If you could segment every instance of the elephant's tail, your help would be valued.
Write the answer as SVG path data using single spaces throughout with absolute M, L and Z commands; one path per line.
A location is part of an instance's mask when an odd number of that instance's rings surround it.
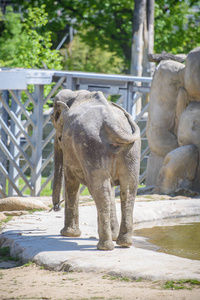
M 107 126 L 107 129 L 110 133 L 114 141 L 120 144 L 129 144 L 135 142 L 135 141 L 140 139 L 140 130 L 138 126 L 134 121 L 132 117 L 125 109 L 118 105 L 114 103 L 112 103 L 112 105 L 123 111 L 124 114 L 127 119 L 128 122 L 132 129 L 132 134 L 129 133 L 131 132 L 127 132 L 123 126 L 109 126 L 109 129 Z

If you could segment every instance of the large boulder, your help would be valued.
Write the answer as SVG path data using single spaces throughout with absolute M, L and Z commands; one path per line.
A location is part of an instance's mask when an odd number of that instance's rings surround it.
M 192 144 L 197 146 L 200 152 L 200 102 L 191 102 L 184 111 L 181 116 L 180 121 L 178 128 L 178 134 L 177 132 L 179 146 L 188 145 Z
M 190 97 L 193 97 L 193 101 L 200 101 L 200 47 L 198 47 L 189 52 L 189 53 L 187 57 L 185 70 L 184 81 L 184 86 L 187 92 Z
M 194 191 L 200 191 L 200 165 L 196 158 L 191 157 L 191 165 L 190 163 L 188 153 L 186 150 L 181 149 L 174 152 L 176 148 L 186 145 L 194 145 L 200 154 L 200 47 L 193 49 L 188 55 L 185 65 L 172 61 L 165 61 L 161 62 L 156 71 L 153 79 L 150 94 L 150 106 L 147 127 L 147 136 L 149 145 L 151 150 L 151 154 L 148 160 L 147 169 L 147 177 L 146 184 L 147 186 L 156 184 L 156 189 L 158 189 L 158 182 L 163 183 L 165 173 L 167 187 L 171 181 L 172 186 L 178 187 L 180 183 L 174 182 L 169 180 L 170 167 L 176 175 L 186 185 L 180 188 L 187 188 L 188 181 L 182 178 L 182 174 L 177 174 L 178 170 L 182 171 L 183 165 L 187 161 L 189 170 L 192 165 L 195 171 L 195 178 L 193 178 L 193 185 L 191 185 L 191 178 L 188 174 L 186 177 L 189 178 L 190 185 Z M 156 160 L 155 157 L 162 157 L 164 161 L 163 167 L 161 171 L 161 159 Z M 166 191 L 172 188 L 160 187 Z M 185 162 L 180 161 L 184 158 L 185 156 Z
M 176 149 L 167 154 L 164 160 L 163 165 L 159 172 L 156 185 L 153 193 L 164 194 L 168 194 L 173 192 L 180 188 L 189 189 L 193 189 L 193 183 L 196 174 L 198 162 L 198 150 L 196 146 L 193 145 L 183 146 Z
M 148 158 L 147 165 L 147 171 L 146 182 L 146 186 L 150 187 L 151 186 L 155 186 L 156 180 L 158 176 L 160 170 L 162 166 L 164 159 L 164 158 L 158 155 L 153 152 L 151 152 Z
M 29 199 L 29 197 L 10 197 L 6 198 L 0 199 L 0 211 L 16 211 L 25 210 L 42 209 L 46 210 L 50 208 L 42 202 L 42 201 L 34 199 L 34 197 L 33 197 Z
M 150 96 L 150 102 L 148 119 L 147 124 L 147 136 L 149 144 L 151 151 L 160 156 L 164 158 L 170 151 L 178 147 L 178 143 L 177 138 L 174 133 L 175 121 L 175 114 L 177 101 L 176 100 L 179 90 L 183 86 L 184 78 L 184 71 L 185 67 L 183 64 L 173 61 L 162 61 L 158 67 L 154 75 L 151 87 Z
M 180 146 L 193 144 L 197 147 L 199 151 L 199 156 L 200 154 L 200 102 L 194 101 L 196 102 L 190 102 L 189 104 L 182 114 L 179 123 L 177 137 L 178 135 L 178 142 Z M 200 192 L 200 164 L 198 161 L 197 166 L 197 168 L 196 175 L 193 186 L 193 190 L 196 191 Z
M 146 185 L 148 186 L 155 185 L 160 168 L 166 155 L 171 151 L 179 146 L 175 133 L 176 123 L 175 125 L 177 98 L 179 94 L 179 91 L 184 82 L 184 71 L 185 67 L 183 64 L 173 61 L 167 60 L 160 63 L 155 72 L 152 83 L 150 93 L 150 101 L 148 118 L 147 123 L 146 133 L 151 151 L 151 154 L 148 159 Z

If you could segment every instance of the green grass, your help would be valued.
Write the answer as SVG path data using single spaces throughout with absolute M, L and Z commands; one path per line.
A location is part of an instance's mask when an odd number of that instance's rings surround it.
M 10 248 L 8 247 L 4 247 L 0 248 L 0 261 L 11 261 L 9 260 L 15 261 L 19 261 L 19 259 L 15 257 L 10 256 Z
M 29 214 L 32 214 L 37 211 L 37 212 L 40 211 L 44 211 L 44 209 L 31 209 L 33 210 L 28 210 Z
M 31 261 L 28 262 L 23 265 L 23 267 L 30 267 L 28 266 L 33 265 L 35 264 Z
M 52 191 L 51 182 L 49 182 L 42 191 L 41 190 L 40 196 L 50 196 L 52 195 Z M 23 188 L 24 184 L 24 182 L 22 178 L 20 178 L 19 180 L 18 187 L 20 191 Z M 30 190 L 28 189 L 26 189 L 24 193 L 24 195 L 30 195 Z M 46 178 L 44 177 L 42 177 L 41 182 L 41 186 L 46 180 Z M 26 178 L 29 180 L 30 180 L 30 178 Z
M 167 281 L 165 282 L 164 289 L 171 289 L 175 290 L 182 289 L 189 289 L 189 290 L 193 288 L 198 288 L 196 287 L 200 288 L 200 281 L 199 281 L 195 279 L 181 279 L 183 280 L 173 281 L 174 280 Z
M 52 186 L 51 182 L 48 182 L 48 183 L 41 192 L 40 195 L 41 196 L 51 196 L 52 194 Z M 19 190 L 23 190 L 21 189 L 23 188 L 25 184 L 23 179 L 21 178 L 19 178 L 18 185 Z M 87 186 L 81 194 L 83 196 L 85 196 L 90 195 Z M 23 193 L 23 195 L 30 196 L 30 190 L 27 188 Z M 45 176 L 44 178 L 43 176 L 41 180 L 41 185 L 43 185 L 46 180 Z M 8 180 L 7 183 L 6 188 L 6 192 L 8 195 Z M 27 177 L 28 180 L 30 180 L 30 177 Z
M 105 275 L 104 276 L 103 274 L 102 279 L 112 280 L 116 280 L 120 281 L 129 282 L 134 281 L 130 279 L 131 278 L 116 276 L 112 276 L 107 274 Z
M 12 218 L 12 216 L 8 216 L 6 219 L 1 221 L 0 224 L 0 230 L 3 224 L 4 223 L 5 223 L 9 222 Z
M 52 194 L 51 182 L 49 182 L 42 191 L 41 190 L 40 196 L 51 196 Z M 23 188 L 25 184 L 23 179 L 21 178 L 19 178 L 18 182 L 18 186 L 19 190 L 23 190 L 21 189 Z M 28 187 L 23 193 L 23 195 L 31 196 L 30 195 L 30 190 Z M 8 194 L 8 179 L 6 182 L 6 194 Z M 41 186 L 46 180 L 46 178 L 44 177 L 42 177 L 41 182 Z M 28 180 L 30 180 L 30 177 L 27 177 Z
M 139 188 L 143 188 L 147 186 L 143 184 L 139 184 L 138 186 L 138 190 Z
M 41 196 L 51 196 L 52 194 L 52 185 L 50 181 L 44 188 L 41 192 L 40 195 Z M 21 178 L 19 178 L 18 185 L 19 191 L 20 189 L 21 191 L 25 184 L 23 179 Z M 89 196 L 90 194 L 87 187 L 86 187 L 81 194 L 83 196 Z M 27 188 L 23 193 L 23 195 L 30 196 L 30 190 Z M 46 180 L 46 177 L 42 177 L 41 180 L 41 185 L 43 185 Z M 144 184 L 140 184 L 138 187 L 138 188 L 142 188 L 146 186 Z M 6 188 L 6 192 L 8 195 L 8 180 L 7 183 Z M 28 180 L 30 180 L 30 177 L 27 177 Z M 79 186 L 82 187 L 82 185 Z

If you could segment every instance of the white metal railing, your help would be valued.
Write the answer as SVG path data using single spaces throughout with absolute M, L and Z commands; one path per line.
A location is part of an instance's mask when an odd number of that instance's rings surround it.
M 107 98 L 110 95 L 119 95 L 117 103 L 121 105 L 130 113 L 134 116 L 135 120 L 139 125 L 141 129 L 142 145 L 140 182 L 144 182 L 146 175 L 146 161 L 149 151 L 146 135 L 146 118 L 144 117 L 148 110 L 148 95 L 150 88 L 151 78 L 145 77 L 138 77 L 118 75 L 78 72 L 43 70 L 16 69 L 6 70 L 0 70 L 0 133 L 1 137 L 0 142 L 0 197 L 11 196 L 16 194 L 22 196 L 27 189 L 32 196 L 39 196 L 44 187 L 53 179 L 53 139 L 55 132 L 50 122 L 51 109 L 44 112 L 44 106 L 48 100 L 52 99 L 59 90 L 63 88 L 67 88 L 72 90 L 83 89 L 94 91 L 102 91 Z M 30 112 L 26 109 L 30 103 L 34 109 Z M 42 184 L 42 174 L 45 173 L 45 180 Z M 43 91 L 49 90 L 47 96 Z M 137 109 L 138 102 L 140 105 L 141 109 Z

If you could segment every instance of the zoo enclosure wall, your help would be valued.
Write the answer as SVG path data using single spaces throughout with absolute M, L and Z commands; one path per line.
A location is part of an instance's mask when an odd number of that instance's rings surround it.
M 75 90 L 85 89 L 91 91 L 102 91 L 107 98 L 109 98 L 125 108 L 133 117 L 141 130 L 142 146 L 141 155 L 140 178 L 140 183 L 145 183 L 147 158 L 150 151 L 146 136 L 146 123 L 149 103 L 148 99 L 151 81 L 151 77 L 140 77 L 79 72 L 44 70 L 22 69 L 4 69 L 0 71 L 0 133 L 1 137 L 0 142 L 0 197 L 12 196 L 15 195 L 24 196 L 28 191 L 31 196 L 39 196 L 44 189 L 53 179 L 53 143 L 55 131 L 50 121 L 50 117 L 53 108 L 45 109 L 46 104 L 53 99 L 57 92 L 64 88 Z

